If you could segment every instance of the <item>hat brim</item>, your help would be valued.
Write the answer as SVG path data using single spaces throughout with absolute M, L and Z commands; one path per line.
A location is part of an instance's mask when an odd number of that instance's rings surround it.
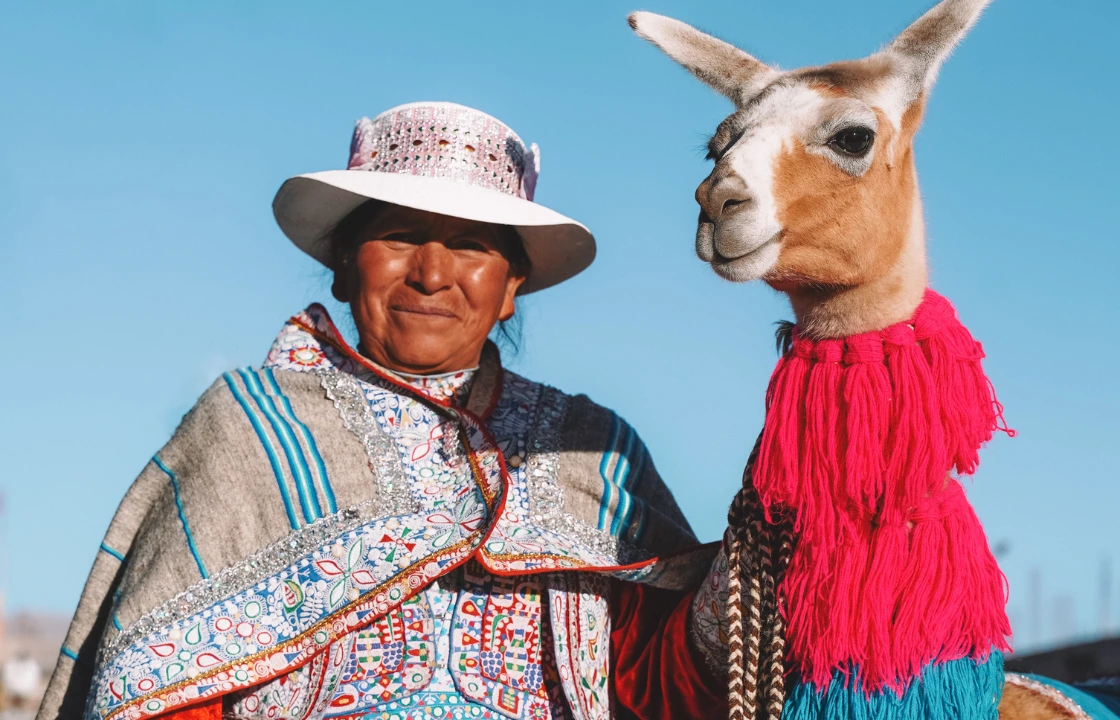
M 327 236 L 334 227 L 352 211 L 367 200 L 374 199 L 419 210 L 481 222 L 513 226 L 522 238 L 533 269 L 518 294 L 526 294 L 549 287 L 576 275 L 590 265 L 596 254 L 595 240 L 589 230 L 581 224 L 541 205 L 496 191 L 448 179 L 361 170 L 331 170 L 292 177 L 281 186 L 273 202 L 274 215 L 281 229 L 295 245 L 325 265 L 331 264 Z

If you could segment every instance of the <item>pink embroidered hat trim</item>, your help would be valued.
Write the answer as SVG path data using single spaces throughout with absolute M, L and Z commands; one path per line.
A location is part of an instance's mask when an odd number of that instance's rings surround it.
M 350 212 L 370 198 L 430 212 L 515 227 L 521 237 L 532 264 L 532 273 L 522 288 L 521 294 L 543 289 L 576 275 L 591 263 L 595 255 L 595 239 L 583 225 L 533 201 L 541 158 L 536 145 L 528 146 L 508 126 L 485 113 L 453 103 L 416 103 L 395 107 L 371 119 L 359 119 L 353 135 L 347 169 L 312 173 L 291 178 L 282 185 L 272 205 L 280 229 L 300 248 L 324 264 L 329 264 L 328 233 Z
M 532 201 L 539 167 L 539 150 L 535 144 L 530 148 L 507 126 L 486 114 L 461 106 L 446 104 L 432 104 L 398 106 L 372 119 L 364 118 L 357 122 L 352 142 L 348 169 L 405 173 L 458 180 Z

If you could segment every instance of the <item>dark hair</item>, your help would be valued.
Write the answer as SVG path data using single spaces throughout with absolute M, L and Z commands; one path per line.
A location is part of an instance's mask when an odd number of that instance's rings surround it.
M 335 225 L 325 238 L 328 245 L 329 268 L 336 274 L 349 263 L 365 240 L 361 234 L 364 228 L 390 204 L 381 201 L 370 199 L 357 206 Z M 532 269 L 532 264 L 520 236 L 512 225 L 498 225 L 503 241 L 501 250 L 514 274 L 528 278 Z M 518 354 L 523 340 L 520 315 L 516 313 L 510 320 L 500 322 L 492 337 L 500 346 L 512 354 Z

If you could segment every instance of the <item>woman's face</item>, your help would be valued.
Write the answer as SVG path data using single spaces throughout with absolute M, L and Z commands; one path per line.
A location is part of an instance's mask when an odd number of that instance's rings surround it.
M 336 275 L 335 295 L 350 305 L 364 352 L 377 363 L 396 371 L 418 374 L 449 372 L 477 366 L 486 338 L 497 322 L 513 316 L 515 294 L 525 278 L 512 272 L 507 253 L 508 243 L 515 241 L 508 228 L 389 205 L 359 231 L 359 249 Z

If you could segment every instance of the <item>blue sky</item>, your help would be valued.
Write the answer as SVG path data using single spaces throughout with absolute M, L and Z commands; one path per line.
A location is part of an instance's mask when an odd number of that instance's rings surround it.
M 6 312 L 8 376 L 0 391 L 0 485 L 5 496 L 4 569 L 9 607 L 72 611 L 103 531 L 129 483 L 205 387 L 225 368 L 260 362 L 285 318 L 311 301 L 329 298 L 326 273 L 286 241 L 270 217 L 271 196 L 286 176 L 344 166 L 353 121 L 405 101 L 450 100 L 476 106 L 505 120 L 543 151 L 538 200 L 584 221 L 598 236 L 600 255 L 588 273 L 522 303 L 526 346 L 510 365 L 524 374 L 610 405 L 638 428 L 701 538 L 716 540 L 761 418 L 763 391 L 774 360 L 772 322 L 790 316 L 783 299 L 763 286 L 725 284 L 693 256 L 694 187 L 708 172 L 700 147 L 730 106 L 629 32 L 624 16 L 639 7 L 683 18 L 787 68 L 868 54 L 923 11 L 928 0 L 802 0 L 506 2 L 432 2 L 422 3 L 9 3 L 0 30 L 0 299 Z M 1019 437 L 996 439 L 984 453 L 970 496 L 1002 556 L 1020 648 L 1055 641 L 1059 632 L 1090 634 L 1099 629 L 1098 568 L 1120 543 L 1118 470 L 1117 284 L 1118 248 L 1115 66 L 1120 4 L 1108 1 L 998 0 L 941 73 L 917 146 L 935 288 L 950 297 L 990 355 L 986 365 Z M 1028 586 L 1036 567 L 1042 584 L 1039 633 L 1031 621 Z M 1111 622 L 1120 628 L 1120 587 L 1113 587 Z

